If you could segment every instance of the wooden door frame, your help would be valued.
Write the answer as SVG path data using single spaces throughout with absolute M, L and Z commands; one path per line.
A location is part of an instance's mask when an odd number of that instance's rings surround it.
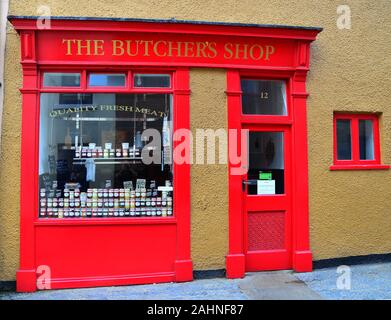
M 292 209 L 291 215 L 292 253 L 292 269 L 298 272 L 305 272 L 312 271 L 312 254 L 310 250 L 309 237 L 308 183 L 308 157 L 306 111 L 306 100 L 308 96 L 305 85 L 307 69 L 299 69 L 292 71 L 271 70 L 265 71 L 237 70 L 227 70 L 227 91 L 228 125 L 229 129 L 241 130 L 243 124 L 250 123 L 268 125 L 284 125 L 291 126 L 292 144 L 291 157 Z M 242 115 L 241 108 L 242 94 L 240 82 L 241 78 L 276 79 L 286 80 L 287 86 L 287 98 L 288 116 L 272 116 Z M 226 272 L 228 278 L 239 278 L 245 275 L 245 252 L 244 233 L 246 229 L 244 225 L 245 221 L 242 211 L 243 199 L 237 195 L 242 193 L 242 176 L 230 174 L 232 168 L 238 166 L 229 162 L 229 250 L 226 260 Z M 238 134 L 237 143 L 241 151 L 241 138 Z

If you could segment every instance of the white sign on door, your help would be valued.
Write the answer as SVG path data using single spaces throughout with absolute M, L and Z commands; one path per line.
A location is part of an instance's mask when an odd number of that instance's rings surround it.
M 275 180 L 257 180 L 257 194 L 260 195 L 266 195 L 275 194 Z

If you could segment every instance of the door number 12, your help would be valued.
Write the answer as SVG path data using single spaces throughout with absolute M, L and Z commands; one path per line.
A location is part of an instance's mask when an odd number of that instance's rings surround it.
M 262 99 L 268 99 L 269 97 L 268 96 L 268 92 L 261 92 L 260 97 Z

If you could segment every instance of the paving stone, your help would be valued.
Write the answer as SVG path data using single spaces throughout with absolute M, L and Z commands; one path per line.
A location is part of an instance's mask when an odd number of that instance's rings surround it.
M 337 272 L 337 268 L 330 268 L 315 270 L 310 273 L 306 273 L 294 274 L 297 278 L 305 282 L 307 286 L 318 293 L 326 299 L 338 299 L 361 300 L 387 300 L 391 299 L 391 263 L 376 263 L 372 264 L 366 264 L 350 266 L 351 284 L 351 290 L 346 290 L 338 289 L 337 284 L 337 279 L 342 275 Z
M 283 299 L 294 300 L 301 299 L 305 300 L 320 299 L 391 299 L 391 263 L 379 263 L 375 264 L 351 266 L 351 290 L 339 290 L 336 285 L 339 274 L 336 272 L 337 268 L 331 268 L 316 270 L 310 273 L 295 273 L 291 271 L 248 273 L 244 279 L 224 279 L 220 278 L 214 279 L 196 280 L 192 282 L 110 287 L 77 289 L 39 291 L 31 294 L 10 292 L 0 292 L 0 300 L 86 300 L 90 299 L 113 300 L 134 300 L 138 299 L 153 300 L 230 300 L 269 299 L 278 300 Z

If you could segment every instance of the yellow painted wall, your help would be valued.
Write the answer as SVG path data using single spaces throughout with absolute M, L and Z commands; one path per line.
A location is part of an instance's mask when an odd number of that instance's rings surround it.
M 21 127 L 21 95 L 18 89 L 21 87 L 21 65 L 16 61 L 20 58 L 19 49 L 19 40 L 14 31 L 10 31 L 7 35 L 5 64 L 4 97 L 3 122 L 0 161 L 0 280 L 8 280 L 15 279 L 15 273 L 18 267 L 19 251 L 19 188 L 20 166 L 20 149 Z
M 220 269 L 225 267 L 225 255 L 228 250 L 228 172 L 227 165 L 217 164 L 213 165 L 197 164 L 195 160 L 191 170 L 191 245 L 192 257 L 195 270 L 208 269 Z M 194 138 L 196 138 L 196 129 L 203 128 L 217 130 L 221 128 L 227 128 L 226 101 L 226 73 L 224 69 L 192 69 L 190 76 L 191 97 L 190 106 L 191 129 Z M 216 162 L 219 158 L 219 150 L 216 150 L 215 155 Z M 206 149 L 204 155 L 205 164 L 207 160 Z M 216 138 L 216 147 L 220 141 Z
M 382 112 L 382 155 L 384 163 L 391 163 L 391 54 L 391 26 L 389 19 L 391 12 L 391 2 L 387 0 L 347 0 L 342 3 L 352 7 L 352 30 L 338 30 L 336 26 L 338 0 L 270 0 L 266 1 L 252 0 L 194 1 L 190 0 L 108 1 L 66 0 L 60 1 L 10 0 L 10 15 L 37 15 L 37 6 L 43 4 L 50 6 L 52 16 L 85 16 L 159 18 L 270 24 L 281 24 L 307 26 L 320 26 L 325 28 L 312 47 L 311 66 L 308 81 L 308 90 L 311 95 L 308 101 L 308 119 L 311 246 L 316 260 L 326 258 L 391 252 L 391 204 L 391 171 L 329 172 L 329 166 L 332 162 L 332 111 L 371 111 Z M 7 39 L 5 77 L 5 96 L 2 152 L 0 166 L 0 280 L 14 279 L 18 261 L 18 197 L 20 122 L 21 101 L 18 89 L 21 82 L 21 71 L 19 65 L 19 44 L 15 32 L 9 31 Z M 192 255 L 196 269 L 209 269 L 224 268 L 224 257 L 227 251 L 227 174 L 225 166 L 207 168 L 194 165 L 192 169 Z M 225 83 L 223 70 L 194 69 L 191 73 L 192 98 L 191 96 L 191 128 L 226 126 Z M 211 106 L 206 115 L 206 103 Z

